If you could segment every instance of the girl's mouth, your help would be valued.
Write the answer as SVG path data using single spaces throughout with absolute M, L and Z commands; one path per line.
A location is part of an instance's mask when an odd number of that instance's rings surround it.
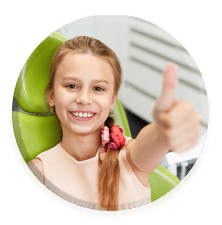
M 75 112 L 77 113 L 73 112 L 70 112 L 71 116 L 78 121 L 88 121 L 94 118 L 96 114 L 97 113 L 83 113 L 79 112 L 81 113 Z

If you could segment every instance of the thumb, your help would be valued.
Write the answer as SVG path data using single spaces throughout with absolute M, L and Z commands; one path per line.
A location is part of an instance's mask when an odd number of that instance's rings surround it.
M 175 93 L 176 86 L 178 81 L 177 69 L 177 65 L 171 62 L 169 62 L 163 72 L 163 80 L 162 91 L 160 96 L 157 100 L 157 102 L 156 106 L 158 111 L 167 111 L 173 106 L 175 99 L 174 95 Z

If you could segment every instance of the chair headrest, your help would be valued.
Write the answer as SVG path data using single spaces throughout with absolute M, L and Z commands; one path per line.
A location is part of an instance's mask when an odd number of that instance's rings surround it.
M 67 39 L 60 34 L 55 32 L 48 37 L 38 45 L 38 46 L 33 52 L 28 59 L 21 72 L 16 85 L 14 96 L 15 100 L 21 109 L 27 112 L 36 113 L 44 113 L 49 111 L 45 105 L 45 90 L 47 85 L 49 81 L 49 72 L 52 59 L 59 46 L 63 44 Z

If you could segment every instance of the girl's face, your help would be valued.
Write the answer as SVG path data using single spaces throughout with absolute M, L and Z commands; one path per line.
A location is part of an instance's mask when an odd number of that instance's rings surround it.
M 114 108 L 117 97 L 114 93 L 114 89 L 115 79 L 110 65 L 104 59 L 88 54 L 68 53 L 58 67 L 56 72 L 53 90 L 49 94 L 49 102 L 50 106 L 55 106 L 56 113 L 62 125 L 63 132 L 68 129 L 69 131 L 83 135 L 91 133 L 103 127 L 104 123 L 108 116 L 110 109 Z

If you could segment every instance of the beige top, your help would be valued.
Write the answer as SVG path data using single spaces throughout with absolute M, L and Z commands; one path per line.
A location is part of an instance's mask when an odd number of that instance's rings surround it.
M 56 146 L 40 154 L 36 157 L 42 161 L 44 170 L 44 184 L 53 192 L 64 199 L 75 204 L 89 208 L 100 209 L 97 194 L 97 183 L 99 159 L 99 150 L 95 157 L 82 161 L 78 161 L 63 149 L 59 142 Z M 128 161 L 126 155 L 126 150 L 127 144 L 120 151 L 118 157 L 120 168 L 120 176 L 119 199 L 119 210 L 137 207 L 145 204 L 151 202 L 150 186 L 146 187 L 141 183 L 133 171 L 131 166 Z M 132 138 L 126 137 L 126 143 Z

